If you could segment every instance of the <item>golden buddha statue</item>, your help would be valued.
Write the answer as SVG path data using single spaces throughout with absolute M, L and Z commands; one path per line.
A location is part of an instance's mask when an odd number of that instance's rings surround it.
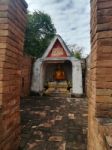
M 59 65 L 54 74 L 54 79 L 57 81 L 65 80 L 65 73 L 60 66 L 61 65 Z

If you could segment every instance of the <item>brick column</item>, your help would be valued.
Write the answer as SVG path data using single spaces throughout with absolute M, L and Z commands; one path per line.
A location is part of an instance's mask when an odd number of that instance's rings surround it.
M 90 79 L 90 83 L 89 110 L 89 120 L 88 141 L 88 149 L 91 150 L 105 150 L 106 148 L 106 144 L 104 138 L 105 138 L 105 134 L 108 134 L 103 130 L 105 129 L 105 125 L 107 122 L 111 122 L 112 112 L 112 1 L 110 0 L 91 0 L 91 50 L 92 48 L 91 55 L 91 64 Z M 109 130 L 108 133 L 109 135 Z
M 21 61 L 21 97 L 24 97 L 29 95 L 30 94 L 31 80 L 32 66 L 33 62 L 33 58 L 27 55 L 24 55 Z
M 19 111 L 20 97 L 20 78 L 21 74 L 20 69 L 20 60 L 23 54 L 24 34 L 25 30 L 26 18 L 26 12 L 27 5 L 24 0 L 0 0 L 0 150 L 15 150 L 18 148 L 20 137 L 20 115 Z

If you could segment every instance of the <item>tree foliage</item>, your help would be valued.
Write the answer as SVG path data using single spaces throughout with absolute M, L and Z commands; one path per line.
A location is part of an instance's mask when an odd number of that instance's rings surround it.
M 25 37 L 25 45 L 24 49 L 26 53 L 31 55 L 35 57 L 41 57 L 44 52 L 48 46 L 51 40 L 54 36 L 56 34 L 56 30 L 53 23 L 52 22 L 51 17 L 47 14 L 40 11 L 35 11 L 33 14 L 29 13 L 28 12 L 27 19 L 27 25 Z
M 83 57 L 83 52 L 84 48 L 82 47 L 77 46 L 79 45 L 74 44 L 72 45 L 70 45 L 68 46 L 71 51 L 73 57 L 77 58 L 78 59 L 82 59 Z

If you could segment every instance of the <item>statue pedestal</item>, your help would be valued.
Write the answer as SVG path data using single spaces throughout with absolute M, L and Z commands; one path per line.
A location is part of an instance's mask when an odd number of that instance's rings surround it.
M 49 82 L 48 84 L 48 88 L 45 92 L 46 94 L 49 93 L 69 93 L 68 89 L 67 91 L 68 86 L 67 81 L 61 81 L 57 82 L 59 81 L 55 81 L 53 82 Z

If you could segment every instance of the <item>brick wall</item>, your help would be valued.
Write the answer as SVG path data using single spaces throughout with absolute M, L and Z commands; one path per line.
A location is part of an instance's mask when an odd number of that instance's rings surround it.
M 20 136 L 20 116 L 19 112 L 20 94 L 20 59 L 22 55 L 23 51 L 24 38 L 24 34 L 26 21 L 26 11 L 27 5 L 24 0 L 0 0 L 0 150 L 15 150 L 18 148 Z
M 29 95 L 30 93 L 31 80 L 32 70 L 32 64 L 33 60 L 32 57 L 31 57 L 27 55 L 23 55 L 23 56 L 20 63 L 21 67 L 21 97 L 24 97 Z
M 108 146 L 112 144 L 112 115 L 112 1 L 110 0 L 91 0 L 91 49 L 92 47 L 91 56 L 90 77 L 90 87 L 89 94 L 90 92 L 89 99 L 89 120 L 88 139 L 88 149 L 91 150 L 106 150 Z

